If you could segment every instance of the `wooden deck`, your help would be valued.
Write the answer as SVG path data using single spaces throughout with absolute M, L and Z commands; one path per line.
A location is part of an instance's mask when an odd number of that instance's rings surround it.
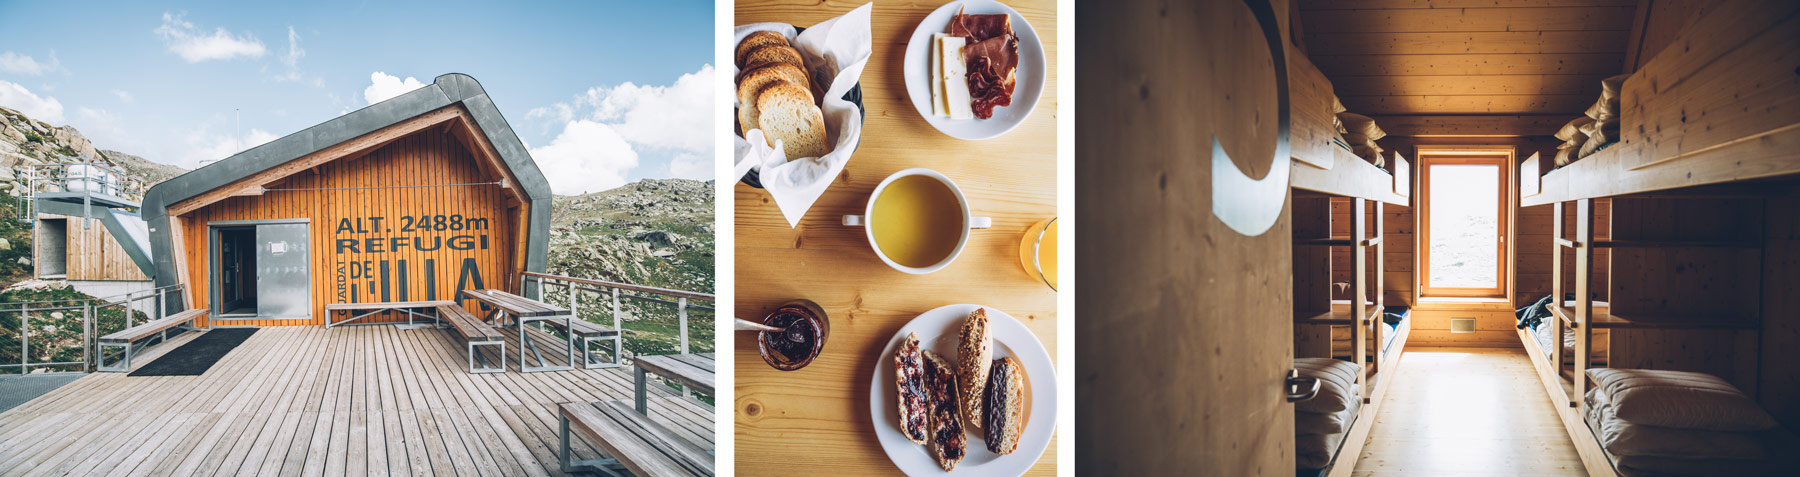
M 391 326 L 323 328 L 310 326 L 263 328 L 202 376 L 130 377 L 123 373 L 96 373 L 0 414 L 0 475 L 561 475 L 556 454 L 559 445 L 555 402 L 632 400 L 633 384 L 627 368 L 519 374 L 515 334 L 508 334 L 508 373 L 476 375 L 466 373 L 467 348 L 439 329 L 400 330 Z M 652 418 L 695 442 L 713 442 L 713 409 L 653 385 L 649 408 Z M 191 332 L 149 349 L 133 361 L 139 368 L 197 335 Z M 594 448 L 577 437 L 576 459 L 600 458 Z

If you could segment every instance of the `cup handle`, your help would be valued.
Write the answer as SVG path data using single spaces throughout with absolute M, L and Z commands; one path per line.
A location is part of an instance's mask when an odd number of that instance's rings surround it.
M 970 228 L 978 229 L 992 228 L 992 219 L 989 217 L 972 217 L 970 221 Z
M 859 215 L 845 215 L 842 220 L 843 226 L 863 226 L 863 216 Z

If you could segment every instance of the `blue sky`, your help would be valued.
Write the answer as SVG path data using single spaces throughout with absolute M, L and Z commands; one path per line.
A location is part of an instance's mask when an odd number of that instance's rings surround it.
M 705 1 L 473 2 L 450 1 L 398 4 L 394 2 L 27 2 L 0 0 L 0 104 L 56 125 L 71 124 L 101 147 L 190 168 L 336 117 L 451 72 L 469 73 L 480 81 L 561 194 L 596 192 L 642 178 L 712 178 L 713 5 Z

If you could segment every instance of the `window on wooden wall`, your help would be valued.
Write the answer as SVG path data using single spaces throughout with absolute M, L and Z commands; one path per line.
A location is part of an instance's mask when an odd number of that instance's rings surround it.
M 1420 151 L 1420 251 L 1422 293 L 1426 297 L 1461 297 L 1504 298 L 1506 294 L 1507 237 L 1510 224 L 1507 211 L 1511 154 L 1505 151 L 1432 153 Z

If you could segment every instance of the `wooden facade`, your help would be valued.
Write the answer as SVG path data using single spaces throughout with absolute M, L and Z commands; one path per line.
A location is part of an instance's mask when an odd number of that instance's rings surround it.
M 328 162 L 269 185 L 263 195 L 231 197 L 180 216 L 182 234 L 188 244 L 183 251 L 194 307 L 210 308 L 213 251 L 208 245 L 209 227 L 217 222 L 304 218 L 310 220 L 312 303 L 315 315 L 309 320 L 262 320 L 238 323 L 257 326 L 324 325 L 326 304 L 394 301 L 455 299 L 460 290 L 502 287 L 519 282 L 522 269 L 517 252 L 518 229 L 528 210 L 505 198 L 508 192 L 497 184 L 505 178 L 494 170 L 485 170 L 473 154 L 450 134 L 429 130 L 401 138 L 357 158 Z
M 343 321 L 350 315 L 328 318 L 328 304 L 458 299 L 459 290 L 486 288 L 523 292 L 522 272 L 543 270 L 548 244 L 550 193 L 547 181 L 479 84 L 466 75 L 451 74 L 438 77 L 430 85 L 339 117 L 158 184 L 146 194 L 143 213 L 149 224 L 158 286 L 185 285 L 185 301 L 175 307 L 213 311 L 207 325 L 246 326 L 321 325 Z M 402 320 L 402 314 L 366 318 L 356 323 Z
M 34 275 L 40 278 L 50 278 L 59 275 L 66 280 L 99 281 L 145 281 L 150 280 L 106 228 L 99 219 L 38 213 L 36 228 L 38 245 L 34 250 Z M 60 248 L 42 242 L 55 238 L 63 238 Z M 52 263 L 61 263 L 61 274 L 53 273 Z

